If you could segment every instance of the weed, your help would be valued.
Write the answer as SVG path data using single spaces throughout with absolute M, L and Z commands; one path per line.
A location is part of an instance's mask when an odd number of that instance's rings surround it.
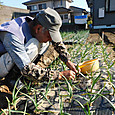
M 91 107 L 94 103 L 99 97 L 102 97 L 107 100 L 107 101 L 115 110 L 115 107 L 113 103 L 106 97 L 106 95 L 110 95 L 110 93 L 106 91 L 105 91 L 106 83 L 107 82 L 111 85 L 115 93 L 115 86 L 113 82 L 112 72 L 111 69 L 115 64 L 109 57 L 109 55 L 112 53 L 107 53 L 106 50 L 107 47 L 104 46 L 103 41 L 101 42 L 100 46 L 95 42 L 94 44 L 86 43 L 86 40 L 89 34 L 89 31 L 85 30 L 87 31 L 78 31 L 77 33 L 71 32 L 61 32 L 63 39 L 63 40 L 72 39 L 75 41 L 77 41 L 77 43 L 68 48 L 68 51 L 71 55 L 71 61 L 75 62 L 77 64 L 81 63 L 84 61 L 97 58 L 99 59 L 100 63 L 104 63 L 105 64 L 100 64 L 100 69 L 105 69 L 106 73 L 107 73 L 107 77 L 104 77 L 103 73 L 98 72 L 90 73 L 86 75 L 79 73 L 81 78 L 82 78 L 88 81 L 89 80 L 91 80 L 92 81 L 89 88 L 87 85 L 86 89 L 82 89 L 79 87 L 78 87 L 80 84 L 80 79 L 79 81 L 76 75 L 76 79 L 77 83 L 75 84 L 73 81 L 69 80 L 69 81 L 63 76 L 65 80 L 66 81 L 60 82 L 51 82 L 50 79 L 45 88 L 45 90 L 41 91 L 37 90 L 29 85 L 28 86 L 25 82 L 25 88 L 30 92 L 34 91 L 33 92 L 34 96 L 34 100 L 29 94 L 22 93 L 21 90 L 23 87 L 17 90 L 16 89 L 17 81 L 14 88 L 12 96 L 12 101 L 11 103 L 7 97 L 8 105 L 8 109 L 3 109 L 1 113 L 7 114 L 5 113 L 7 112 L 10 114 L 9 115 L 13 112 L 27 114 L 26 112 L 27 102 L 25 105 L 24 111 L 18 111 L 16 107 L 17 104 L 23 95 L 24 96 L 32 101 L 34 104 L 36 112 L 47 112 L 52 113 L 52 111 L 40 110 L 38 109 L 44 99 L 52 106 L 53 106 L 53 103 L 47 97 L 48 92 L 50 91 L 55 84 L 58 84 L 58 89 L 59 87 L 58 94 L 59 94 L 62 87 L 63 89 L 63 90 L 68 92 L 68 95 L 59 95 L 60 115 L 68 115 L 70 114 L 63 111 L 64 107 L 63 97 L 69 97 L 70 100 L 69 103 L 73 102 L 71 101 L 73 100 L 77 102 L 83 110 L 86 115 L 91 115 Z M 57 58 L 50 66 L 50 68 L 53 69 L 57 70 L 62 71 L 67 69 L 66 65 L 58 59 Z M 96 84 L 101 81 L 104 81 L 104 83 L 103 87 L 95 89 Z M 73 89 L 79 92 L 85 92 L 82 94 L 74 94 L 74 93 Z M 37 97 L 38 94 L 42 96 L 43 98 L 40 99 L 38 103 Z M 85 104 L 79 101 L 78 98 L 84 100 L 85 100 L 86 103 Z M 66 86 L 67 87 L 63 87 L 62 84 L 65 84 Z M 11 104 L 14 108 L 14 110 L 12 109 L 11 108 Z M 104 91 L 105 92 L 107 93 L 105 95 Z M 37 91 L 37 95 L 36 93 Z M 21 96 L 20 94 L 21 92 Z

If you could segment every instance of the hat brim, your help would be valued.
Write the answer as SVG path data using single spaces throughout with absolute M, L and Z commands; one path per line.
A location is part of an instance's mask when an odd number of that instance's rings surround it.
M 49 31 L 50 35 L 52 39 L 52 41 L 57 42 L 61 42 L 62 40 L 62 39 L 61 35 L 59 31 L 54 31 L 56 32 Z

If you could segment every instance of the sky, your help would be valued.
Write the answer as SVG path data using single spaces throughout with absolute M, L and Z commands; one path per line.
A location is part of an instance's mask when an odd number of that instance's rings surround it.
M 1 4 L 4 5 L 14 7 L 26 9 L 27 7 L 21 3 L 25 2 L 30 0 L 0 0 Z M 73 0 L 73 2 L 69 4 L 71 5 L 69 6 L 73 6 L 82 8 L 88 10 L 86 11 L 90 11 L 87 5 L 86 0 Z

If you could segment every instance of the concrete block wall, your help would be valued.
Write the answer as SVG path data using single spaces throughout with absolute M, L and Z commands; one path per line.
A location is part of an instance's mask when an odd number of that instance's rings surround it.
M 29 15 L 29 10 L 18 8 L 12 7 L 1 5 L 0 6 L 0 24 L 4 23 L 5 22 L 9 21 L 14 18 L 16 18 L 22 16 Z

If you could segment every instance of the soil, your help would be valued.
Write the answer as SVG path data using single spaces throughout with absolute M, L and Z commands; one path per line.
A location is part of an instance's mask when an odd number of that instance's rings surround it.
M 101 36 L 99 33 L 90 33 L 88 38 L 87 39 L 87 43 L 91 43 L 94 44 L 92 43 L 97 42 L 97 45 L 100 44 L 101 41 L 103 41 L 104 45 L 108 48 L 106 49 L 108 53 L 112 53 L 110 55 L 110 57 L 114 63 L 115 59 L 115 32 L 102 32 Z
M 108 47 L 107 48 L 108 53 L 111 52 L 112 52 L 110 56 L 110 57 L 114 62 L 115 60 L 115 33 L 113 32 L 114 33 L 108 32 L 103 32 L 105 33 L 101 35 L 97 33 L 90 33 L 88 38 L 87 39 L 87 43 L 92 43 L 97 42 L 97 45 L 100 44 L 100 43 L 103 39 L 104 42 L 104 45 Z M 4 85 L 2 81 L 5 81 L 2 79 L 0 79 L 0 109 L 3 108 L 7 108 L 7 104 L 6 95 L 11 101 L 12 97 L 12 93 L 9 89 L 7 85 Z M 6 84 L 9 82 L 5 83 Z

